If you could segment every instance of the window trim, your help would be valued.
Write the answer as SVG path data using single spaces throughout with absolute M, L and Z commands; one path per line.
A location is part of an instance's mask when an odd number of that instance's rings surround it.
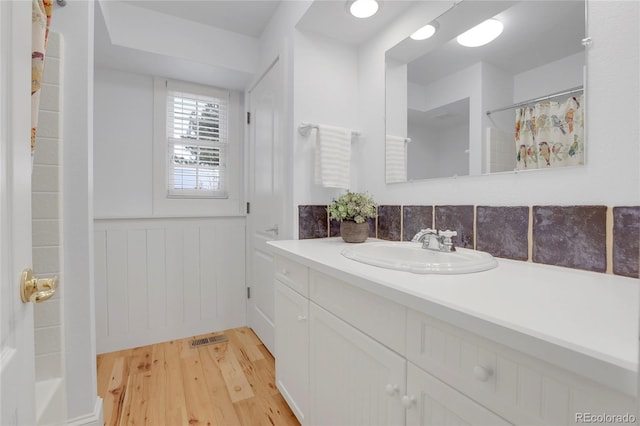
M 244 139 L 242 118 L 244 107 L 242 103 L 243 96 L 240 92 L 164 78 L 156 77 L 153 83 L 154 102 L 153 109 L 154 118 L 153 133 L 153 216 L 162 217 L 193 217 L 242 215 L 242 185 L 243 167 L 242 154 L 244 146 Z M 229 100 L 227 107 L 228 121 L 226 153 L 226 193 L 224 197 L 207 195 L 203 196 L 197 196 L 169 195 L 168 185 L 170 161 L 168 153 L 169 141 L 167 127 L 168 113 L 168 105 L 167 96 L 170 91 L 201 94 L 205 96 L 220 97 L 221 93 L 227 95 Z

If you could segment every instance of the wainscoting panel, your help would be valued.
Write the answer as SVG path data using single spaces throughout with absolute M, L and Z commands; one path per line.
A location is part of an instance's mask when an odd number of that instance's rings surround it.
M 100 219 L 95 221 L 95 264 L 97 352 L 104 353 L 246 325 L 245 252 L 245 218 L 214 218 L 192 219 L 171 219 Z

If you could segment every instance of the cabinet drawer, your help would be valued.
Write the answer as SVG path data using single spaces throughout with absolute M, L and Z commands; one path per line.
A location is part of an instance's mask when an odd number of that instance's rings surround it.
M 280 256 L 275 256 L 274 261 L 274 273 L 276 278 L 302 295 L 308 297 L 309 291 L 309 269 L 305 266 Z
M 310 296 L 311 300 L 366 334 L 400 354 L 405 355 L 405 349 L 406 307 L 396 303 L 319 272 L 312 270 L 310 274 Z
M 578 413 L 604 413 L 616 415 L 635 412 L 634 399 L 545 362 L 470 333 L 413 310 L 407 310 L 407 359 L 514 424 L 565 425 L 580 423 L 577 419 Z
M 486 426 L 507 426 L 511 424 L 467 397 L 415 366 L 409 361 L 407 368 L 407 394 L 409 398 L 406 423 L 409 426 L 434 426 L 465 425 Z

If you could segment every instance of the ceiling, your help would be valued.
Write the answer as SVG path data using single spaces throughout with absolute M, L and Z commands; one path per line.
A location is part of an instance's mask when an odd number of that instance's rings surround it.
M 262 33 L 282 1 L 272 0 L 161 0 L 122 0 L 126 3 L 187 20 L 258 38 Z
M 318 0 L 312 4 L 296 26 L 298 30 L 306 31 L 318 34 L 352 45 L 358 45 L 372 38 L 410 7 L 418 1 L 400 0 L 388 0 L 380 2 L 379 11 L 372 17 L 365 19 L 356 18 L 348 13 L 346 0 Z
M 408 72 L 409 80 L 417 84 L 428 85 L 437 80 L 481 61 L 489 63 L 513 75 L 585 50 L 580 41 L 585 36 L 584 1 L 569 0 L 565 1 L 499 1 L 464 1 L 437 18 L 440 27 L 435 36 L 422 42 L 406 39 L 390 50 L 386 55 L 404 63 L 409 63 Z M 458 34 L 490 17 L 495 17 L 505 24 L 504 32 L 494 41 L 484 46 L 476 48 L 467 48 L 459 45 L 455 39 Z

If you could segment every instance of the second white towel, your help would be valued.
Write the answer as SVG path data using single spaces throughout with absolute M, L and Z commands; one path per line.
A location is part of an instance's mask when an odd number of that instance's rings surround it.
M 344 128 L 319 124 L 317 134 L 316 145 L 315 168 L 315 183 L 326 187 L 350 189 L 350 164 L 351 140 L 352 130 Z
M 386 135 L 386 183 L 407 182 L 407 169 L 406 164 L 407 160 L 406 155 L 406 138 L 392 135 Z

